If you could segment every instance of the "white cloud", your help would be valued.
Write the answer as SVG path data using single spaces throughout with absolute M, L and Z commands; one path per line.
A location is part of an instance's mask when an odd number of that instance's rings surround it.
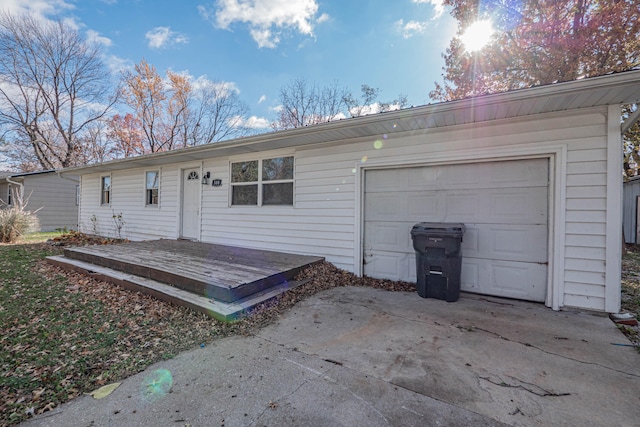
M 315 21 L 319 24 L 327 21 L 331 18 L 330 17 L 328 14 L 324 13 Z
M 18 13 L 32 13 L 35 15 L 42 17 L 49 15 L 53 15 L 60 14 L 61 11 L 74 9 L 74 5 L 64 0 L 2 0 L 1 8 L 13 14 Z
M 129 61 L 114 55 L 104 56 L 103 60 L 115 76 L 124 71 L 133 70 L 133 64 Z
M 266 101 L 267 98 L 266 95 L 263 94 L 259 99 L 257 103 L 260 104 Z
M 237 120 L 238 124 L 236 125 L 239 127 L 243 127 L 251 129 L 267 129 L 271 127 L 271 123 L 268 119 L 260 117 L 255 116 L 251 116 L 250 118 L 244 119 L 236 117 L 233 121 Z
M 237 22 L 247 24 L 251 35 L 260 48 L 274 48 L 280 43 L 282 31 L 291 30 L 307 36 L 313 36 L 314 25 L 327 21 L 329 17 L 326 13 L 316 17 L 318 6 L 316 0 L 217 0 L 215 11 L 202 6 L 197 6 L 202 17 L 222 29 L 229 29 L 231 25 Z
M 444 11 L 444 7 L 443 0 L 412 0 L 413 3 L 420 4 L 431 4 L 434 8 L 434 15 L 433 19 L 436 19 L 443 15 Z
M 158 49 L 177 44 L 181 44 L 188 43 L 189 41 L 188 37 L 182 34 L 175 32 L 171 31 L 170 27 L 156 27 L 145 34 L 146 39 L 149 41 L 149 47 Z
M 87 34 L 87 39 L 91 42 L 97 43 L 102 45 L 106 47 L 110 47 L 112 45 L 112 41 L 109 38 L 102 36 L 97 32 L 93 30 L 88 30 L 86 34 Z
M 202 75 L 195 79 L 193 77 L 189 77 L 195 91 L 207 89 L 213 90 L 213 91 L 221 96 L 225 96 L 232 92 L 234 92 L 239 95 L 240 91 L 235 82 L 228 82 L 213 80 L 208 79 L 206 75 Z
M 411 21 L 406 23 L 401 19 L 397 21 L 396 20 L 395 24 L 398 29 L 402 34 L 403 38 L 407 39 L 412 37 L 418 34 L 425 32 L 428 26 L 427 22 Z

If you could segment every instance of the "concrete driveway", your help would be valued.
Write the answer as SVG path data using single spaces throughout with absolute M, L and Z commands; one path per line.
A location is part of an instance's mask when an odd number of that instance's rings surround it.
M 434 426 L 498 425 L 537 426 L 637 426 L 640 418 L 640 356 L 605 315 L 571 311 L 555 312 L 538 304 L 466 295 L 455 303 L 420 298 L 414 293 L 395 293 L 367 288 L 346 287 L 329 290 L 307 299 L 255 336 L 227 338 L 182 354 L 127 379 L 111 395 L 99 400 L 86 395 L 24 424 L 30 426 Z

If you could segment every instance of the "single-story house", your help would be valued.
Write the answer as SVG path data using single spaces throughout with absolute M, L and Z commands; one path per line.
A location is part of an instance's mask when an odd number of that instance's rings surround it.
M 26 211 L 36 211 L 40 226 L 39 231 L 53 231 L 57 229 L 77 229 L 78 219 L 79 193 L 79 176 L 71 174 L 63 177 L 54 170 L 36 172 L 20 173 L 6 173 L 0 176 L 0 208 L 11 207 L 17 203 L 16 197 L 21 197 L 23 201 L 27 202 Z
M 322 256 L 335 265 L 356 274 L 396 280 L 416 281 L 416 267 L 410 232 L 417 222 L 461 222 L 467 226 L 462 245 L 462 291 L 542 302 L 556 311 L 567 306 L 617 313 L 620 307 L 622 216 L 622 173 L 621 104 L 640 102 L 640 69 L 626 72 L 372 115 L 71 169 L 62 174 L 81 175 L 79 229 L 136 240 L 170 238 Z

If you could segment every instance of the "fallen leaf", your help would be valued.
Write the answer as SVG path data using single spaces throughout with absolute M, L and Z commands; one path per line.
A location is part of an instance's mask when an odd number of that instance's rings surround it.
M 92 392 L 88 394 L 92 396 L 96 399 L 100 399 L 105 397 L 109 395 L 110 394 L 122 384 L 118 382 L 119 383 L 114 383 L 101 387 L 98 389 Z

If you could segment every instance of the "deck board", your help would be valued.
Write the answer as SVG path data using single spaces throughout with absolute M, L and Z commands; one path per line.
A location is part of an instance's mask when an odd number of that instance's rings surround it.
M 225 302 L 232 302 L 290 280 L 304 268 L 322 261 L 323 257 L 292 254 L 188 241 L 163 239 L 154 241 L 132 242 L 115 245 L 98 245 L 65 249 L 65 256 L 171 285 L 194 293 Z

